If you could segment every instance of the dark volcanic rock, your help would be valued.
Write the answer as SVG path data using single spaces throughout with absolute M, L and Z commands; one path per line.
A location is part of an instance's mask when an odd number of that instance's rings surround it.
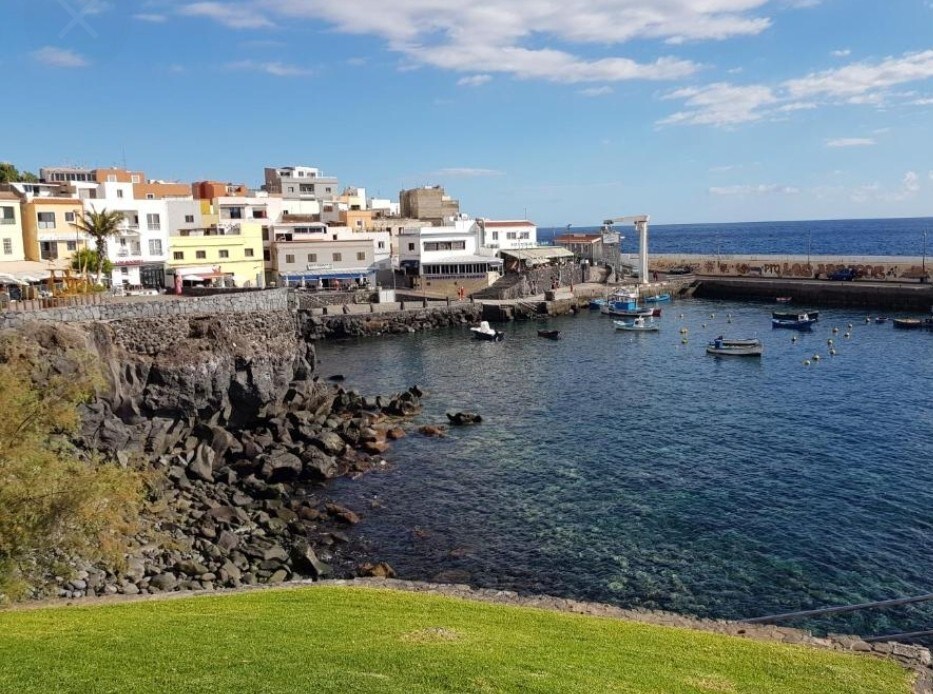
M 459 412 L 455 413 L 447 413 L 446 415 L 451 424 L 459 425 L 477 424 L 483 422 L 482 417 L 478 414 L 466 412 Z

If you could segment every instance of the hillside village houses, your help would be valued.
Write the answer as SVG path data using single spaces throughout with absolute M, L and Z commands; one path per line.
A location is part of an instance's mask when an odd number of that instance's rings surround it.
M 170 291 L 193 285 L 227 287 L 300 286 L 317 289 L 379 283 L 450 296 L 487 287 L 503 273 L 502 253 L 537 246 L 537 228 L 527 220 L 472 219 L 439 185 L 400 191 L 399 201 L 367 197 L 365 187 L 339 188 L 339 180 L 309 166 L 266 167 L 262 189 L 254 190 L 244 184 L 209 181 L 184 183 L 149 180 L 143 172 L 117 168 L 48 167 L 41 169 L 39 183 L 12 182 L 0 185 L 0 289 L 33 285 L 33 290 L 45 290 L 40 283 L 54 273 L 59 280 L 70 267 L 76 251 L 97 246 L 75 224 L 85 212 L 118 211 L 124 218 L 116 236 L 108 240 L 107 251 L 113 267 L 108 282 L 125 291 Z

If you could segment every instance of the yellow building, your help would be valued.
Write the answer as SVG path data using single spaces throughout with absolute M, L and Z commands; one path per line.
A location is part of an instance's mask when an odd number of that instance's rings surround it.
M 23 240 L 23 232 L 19 196 L 11 192 L 0 191 L 0 265 L 5 262 L 20 261 L 25 260 Z
M 80 217 L 83 211 L 82 200 L 73 198 L 34 197 L 21 203 L 24 255 L 27 260 L 48 262 L 51 268 L 65 268 L 69 266 L 72 255 L 79 249 L 94 246 L 92 241 L 89 246 L 86 235 L 78 231 L 74 224 Z
M 174 228 L 170 230 L 166 283 L 170 287 L 175 285 L 175 276 L 180 277 L 182 282 L 188 284 L 211 284 L 222 286 L 232 284 L 238 287 L 252 287 L 263 286 L 264 270 L 262 224 L 244 221 L 237 224 L 219 225 L 215 223 L 199 228 Z M 204 219 L 217 218 L 209 214 Z

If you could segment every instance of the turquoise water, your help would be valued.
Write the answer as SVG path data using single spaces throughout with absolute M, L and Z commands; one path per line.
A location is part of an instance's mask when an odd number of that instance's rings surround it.
M 536 337 L 537 323 L 509 324 L 502 344 L 471 341 L 466 328 L 400 337 L 319 345 L 320 374 L 345 373 L 349 386 L 370 394 L 396 391 L 417 383 L 429 391 L 419 423 L 445 421 L 444 411 L 475 410 L 486 418 L 481 426 L 452 430 L 445 440 L 412 435 L 392 445 L 389 470 L 333 486 L 332 497 L 364 512 L 364 521 L 353 531 L 372 559 L 388 561 L 403 578 L 430 579 L 443 570 L 476 585 L 547 593 L 717 617 L 736 618 L 933 592 L 933 406 L 933 333 L 894 330 L 890 324 L 864 324 L 865 314 L 828 309 L 811 334 L 769 328 L 770 304 L 684 301 L 665 305 L 660 334 L 615 333 L 611 321 L 592 313 L 548 321 L 565 335 L 558 343 Z M 867 633 L 933 627 L 933 607 L 913 607 L 837 618 L 809 626 Z M 763 338 L 766 354 L 759 360 L 714 358 L 703 353 L 706 342 L 718 335 Z M 834 339 L 837 356 L 830 356 L 827 339 Z M 688 328 L 689 343 L 682 344 L 680 328 Z

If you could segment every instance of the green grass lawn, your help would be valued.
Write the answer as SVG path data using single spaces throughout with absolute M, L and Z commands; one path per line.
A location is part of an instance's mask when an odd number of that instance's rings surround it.
M 896 664 L 871 658 L 614 620 L 479 603 L 422 594 L 358 588 L 316 587 L 98 606 L 0 612 L 0 692 L 84 693 L 295 692 L 643 692 L 739 692 L 908 694 L 912 675 Z

